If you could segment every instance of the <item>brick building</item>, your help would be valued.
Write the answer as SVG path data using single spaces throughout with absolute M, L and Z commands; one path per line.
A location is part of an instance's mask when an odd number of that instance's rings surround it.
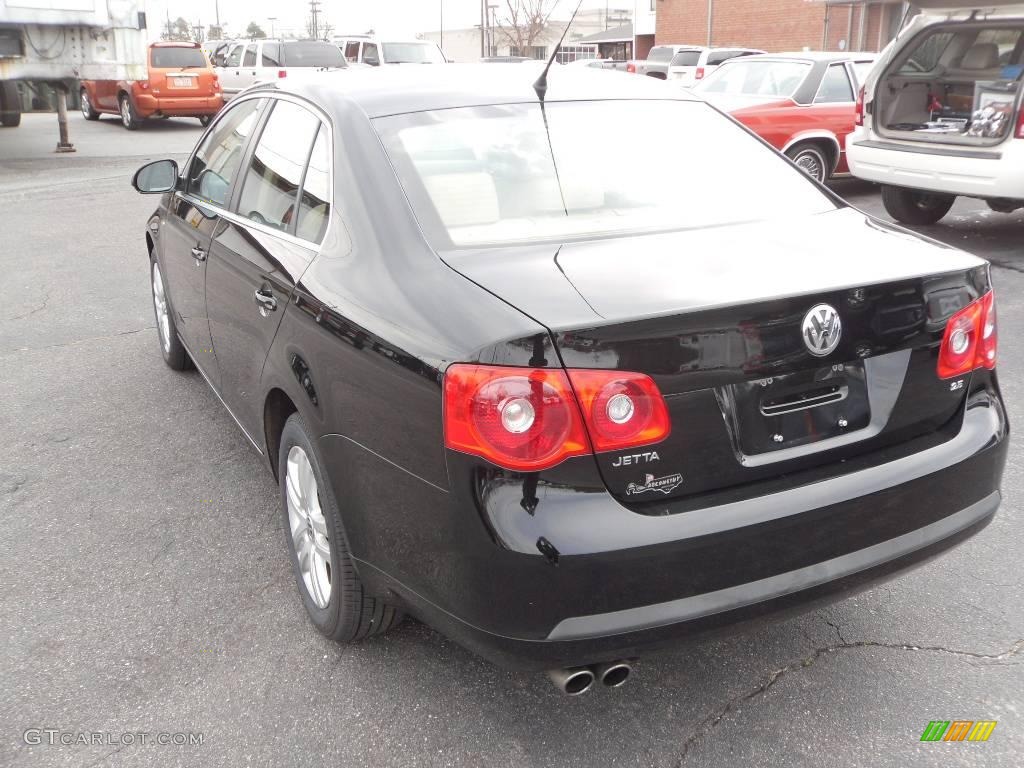
M 897 0 L 650 0 L 656 8 L 656 44 L 688 44 L 760 48 L 770 52 L 809 50 L 836 50 L 879 51 L 895 36 L 907 11 L 908 3 Z

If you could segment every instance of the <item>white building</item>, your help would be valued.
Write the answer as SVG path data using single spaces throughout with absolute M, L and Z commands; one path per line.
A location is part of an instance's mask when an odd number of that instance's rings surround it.
M 633 57 L 637 59 L 646 59 L 648 52 L 655 43 L 656 21 L 656 8 L 659 0 L 634 0 L 633 17 L 633 30 L 634 36 Z
M 463 63 L 477 61 L 483 56 L 525 56 L 536 59 L 546 59 L 550 55 L 566 27 L 569 19 L 550 19 L 547 27 L 528 49 L 520 51 L 512 46 L 508 37 L 500 28 L 500 12 L 482 35 L 479 26 L 466 29 L 447 29 L 423 33 L 421 37 L 439 44 L 450 60 Z M 573 22 L 559 56 L 560 61 L 595 56 L 597 48 L 593 45 L 579 45 L 578 41 L 582 38 L 629 22 L 633 11 L 628 7 L 613 7 L 614 3 L 607 8 L 581 10 Z M 640 3 L 655 2 L 657 0 L 633 0 Z M 493 12 L 500 11 L 500 6 L 492 6 Z M 617 4 L 622 5 L 624 0 L 618 0 Z M 653 21 L 651 25 L 653 41 Z

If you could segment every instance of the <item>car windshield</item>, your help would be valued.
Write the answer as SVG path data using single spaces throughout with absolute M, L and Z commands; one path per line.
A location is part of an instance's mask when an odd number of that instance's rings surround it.
M 151 65 L 155 68 L 179 68 L 194 67 L 205 68 L 207 60 L 201 49 L 185 47 L 153 47 L 151 55 Z
M 700 101 L 638 100 L 624 104 L 616 101 L 549 103 L 544 114 L 536 103 L 452 109 L 384 117 L 374 121 L 420 221 L 432 242 L 438 249 L 696 228 L 783 217 L 797 217 L 834 209 L 834 204 L 791 164 L 765 148 L 732 121 Z M 623 142 L 622 138 L 643 131 L 644 142 Z
M 704 93 L 739 94 L 789 98 L 793 96 L 812 68 L 811 62 L 800 61 L 742 59 L 733 59 L 717 69 L 693 90 Z
M 384 59 L 386 63 L 446 63 L 437 46 L 432 43 L 418 43 L 413 42 L 409 43 L 382 43 Z
M 308 67 L 317 68 L 334 67 L 341 68 L 347 65 L 340 49 L 335 45 L 330 43 L 314 41 L 301 41 L 283 43 L 283 65 L 289 67 Z

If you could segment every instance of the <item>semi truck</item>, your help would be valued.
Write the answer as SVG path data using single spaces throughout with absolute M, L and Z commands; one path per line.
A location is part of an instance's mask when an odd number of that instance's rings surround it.
M 57 150 L 72 148 L 66 134 L 66 93 L 77 93 L 76 81 L 83 79 L 145 80 L 148 36 L 144 2 L 140 0 L 0 0 L 0 127 L 14 127 L 20 125 L 23 108 L 42 83 L 48 85 L 56 92 L 61 135 Z

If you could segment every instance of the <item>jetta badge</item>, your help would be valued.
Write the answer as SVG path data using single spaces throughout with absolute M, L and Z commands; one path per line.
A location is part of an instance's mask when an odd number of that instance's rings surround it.
M 840 340 L 842 332 L 842 326 L 838 311 L 828 304 L 820 304 L 811 308 L 804 317 L 802 324 L 802 334 L 805 345 L 812 355 L 820 357 L 826 356 L 835 350 Z

